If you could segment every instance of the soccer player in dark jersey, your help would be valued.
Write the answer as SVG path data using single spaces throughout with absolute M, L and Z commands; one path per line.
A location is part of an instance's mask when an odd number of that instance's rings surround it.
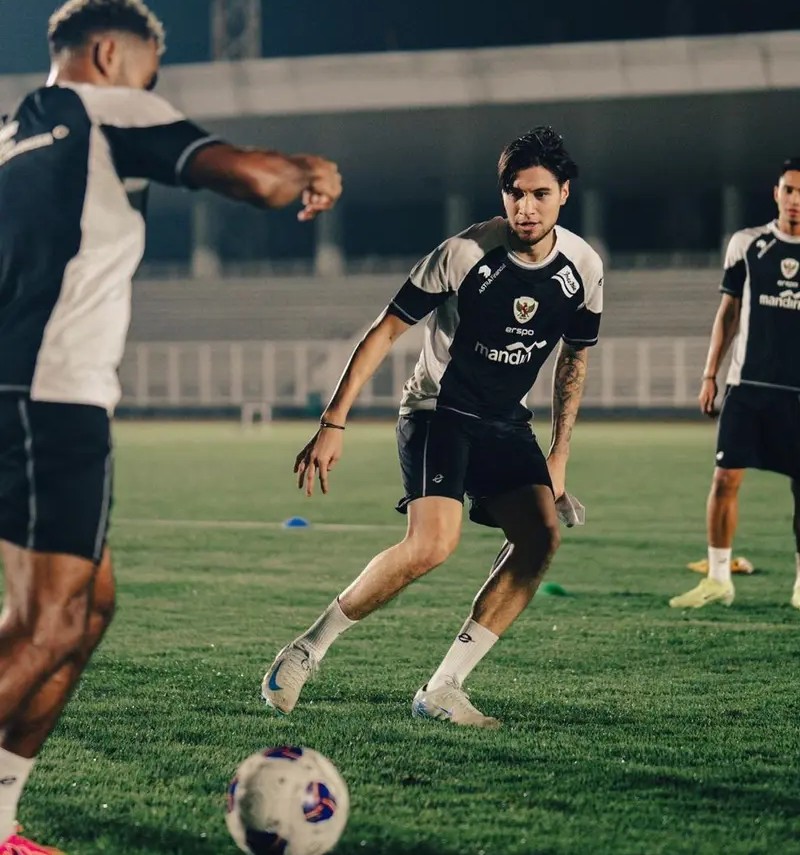
M 741 230 L 732 236 L 725 259 L 721 301 L 713 327 L 699 398 L 702 413 L 716 416 L 717 372 L 730 346 L 734 345 L 726 391 L 719 416 L 716 462 L 707 507 L 709 575 L 691 590 L 670 600 L 670 607 L 697 608 L 716 602 L 731 606 L 735 594 L 731 578 L 731 553 L 738 517 L 738 494 L 746 469 L 761 469 L 789 476 L 794 503 L 793 523 L 796 546 L 796 576 L 790 605 L 800 610 L 800 360 L 797 355 L 800 335 L 800 157 L 785 161 L 773 192 L 778 211 L 777 219 L 763 226 Z
M 116 372 L 129 322 L 131 278 L 144 250 L 144 220 L 137 206 L 148 181 L 210 190 L 269 209 L 302 199 L 301 219 L 309 219 L 334 204 L 342 189 L 336 165 L 322 158 L 236 148 L 212 137 L 152 92 L 163 47 L 163 26 L 140 0 L 71 0 L 52 16 L 49 32 L 53 68 L 47 86 L 28 95 L 0 131 L 0 542 L 6 578 L 0 633 L 0 854 L 47 852 L 14 832 L 18 802 L 35 757 L 54 725 L 113 615 L 114 587 L 110 554 L 106 544 L 113 469 L 109 419 L 120 394 Z
M 564 494 L 567 459 L 585 377 L 588 347 L 597 342 L 601 312 L 603 275 L 601 259 L 583 239 L 556 224 L 578 169 L 552 128 L 540 127 L 509 144 L 499 158 L 499 179 L 506 216 L 474 225 L 445 241 L 416 265 L 406 283 L 356 348 L 322 419 L 320 429 L 297 457 L 295 471 L 310 496 L 317 473 L 324 493 L 328 491 L 330 468 L 341 458 L 346 417 L 364 383 L 373 375 L 400 334 L 427 317 L 422 353 L 403 391 L 397 434 L 405 494 L 397 509 L 409 515 L 406 538 L 375 557 L 357 579 L 335 599 L 314 625 L 280 652 L 264 678 L 261 691 L 268 704 L 287 714 L 296 705 L 303 683 L 338 635 L 448 558 L 459 542 L 464 494 L 470 498 L 472 521 L 501 528 L 507 539 L 467 618 L 440 666 L 414 698 L 411 711 L 417 716 L 444 719 L 463 725 L 495 728 L 499 722 L 474 708 L 462 688 L 463 681 L 532 599 L 560 540 L 555 500 Z M 545 459 L 530 428 L 531 413 L 522 403 L 546 359 L 559 346 L 553 384 L 553 432 L 549 454 Z

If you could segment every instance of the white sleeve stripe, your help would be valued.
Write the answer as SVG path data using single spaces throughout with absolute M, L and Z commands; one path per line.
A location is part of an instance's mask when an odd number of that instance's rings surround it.
M 200 148 L 216 142 L 222 142 L 218 136 L 211 135 L 197 140 L 189 145 L 183 152 L 176 163 L 175 172 L 178 183 L 180 183 L 182 178 L 182 173 L 188 162 L 190 157 Z
M 407 318 L 414 323 L 419 323 L 420 319 L 414 317 L 400 307 L 395 301 L 391 301 L 390 306 L 394 308 L 398 312 Z

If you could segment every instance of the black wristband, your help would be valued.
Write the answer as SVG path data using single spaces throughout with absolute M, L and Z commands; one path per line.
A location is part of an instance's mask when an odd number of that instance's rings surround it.
M 320 428 L 330 428 L 344 431 L 346 428 L 342 425 L 338 425 L 321 419 L 320 424 Z
M 711 380 L 716 381 L 716 375 L 703 375 L 703 380 Z

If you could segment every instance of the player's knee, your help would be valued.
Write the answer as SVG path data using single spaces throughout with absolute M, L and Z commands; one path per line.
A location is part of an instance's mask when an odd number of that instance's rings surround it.
M 29 638 L 31 646 L 46 663 L 48 667 L 53 667 L 79 652 L 83 644 L 88 625 L 90 613 L 89 593 L 71 598 L 68 602 L 50 604 L 39 613 L 38 619 L 34 622 L 26 622 L 25 633 Z
M 544 527 L 543 540 L 548 558 L 552 557 L 561 545 L 561 531 L 557 522 Z
M 557 521 L 552 523 L 544 523 L 533 532 L 531 536 L 531 541 L 528 545 L 528 552 L 538 556 L 541 555 L 545 562 L 550 560 L 556 553 L 561 543 L 561 532 Z
M 411 544 L 411 554 L 412 558 L 411 565 L 412 572 L 416 575 L 422 575 L 444 563 L 457 547 L 458 538 L 448 534 L 442 533 L 435 538 L 421 539 L 414 539 Z
M 512 563 L 517 572 L 529 576 L 536 576 L 546 568 L 560 546 L 561 538 L 561 533 L 557 523 L 551 524 L 544 523 L 517 539 L 514 545 L 514 555 L 517 560 Z
M 717 499 L 727 499 L 735 497 L 738 493 L 741 477 L 738 471 L 722 469 L 717 469 L 714 474 L 712 485 L 712 495 Z
M 528 551 L 550 555 L 554 554 L 560 546 L 561 540 L 561 532 L 558 519 L 550 521 L 541 521 L 529 527 L 516 538 L 519 547 Z

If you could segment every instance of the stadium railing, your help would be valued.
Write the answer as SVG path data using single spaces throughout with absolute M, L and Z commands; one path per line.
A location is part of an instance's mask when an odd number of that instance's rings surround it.
M 127 415 L 158 414 L 226 414 L 248 422 L 285 416 L 318 416 L 339 375 L 352 342 L 337 340 L 330 341 L 154 342 L 130 344 L 119 373 L 123 389 L 122 412 Z M 698 378 L 701 372 L 707 346 L 706 337 L 606 337 L 592 351 L 583 407 L 610 413 L 616 410 L 695 410 Z M 419 328 L 402 338 L 358 399 L 360 412 L 381 414 L 395 411 L 405 381 L 411 374 L 419 352 Z M 549 406 L 552 355 L 527 399 L 533 408 Z

